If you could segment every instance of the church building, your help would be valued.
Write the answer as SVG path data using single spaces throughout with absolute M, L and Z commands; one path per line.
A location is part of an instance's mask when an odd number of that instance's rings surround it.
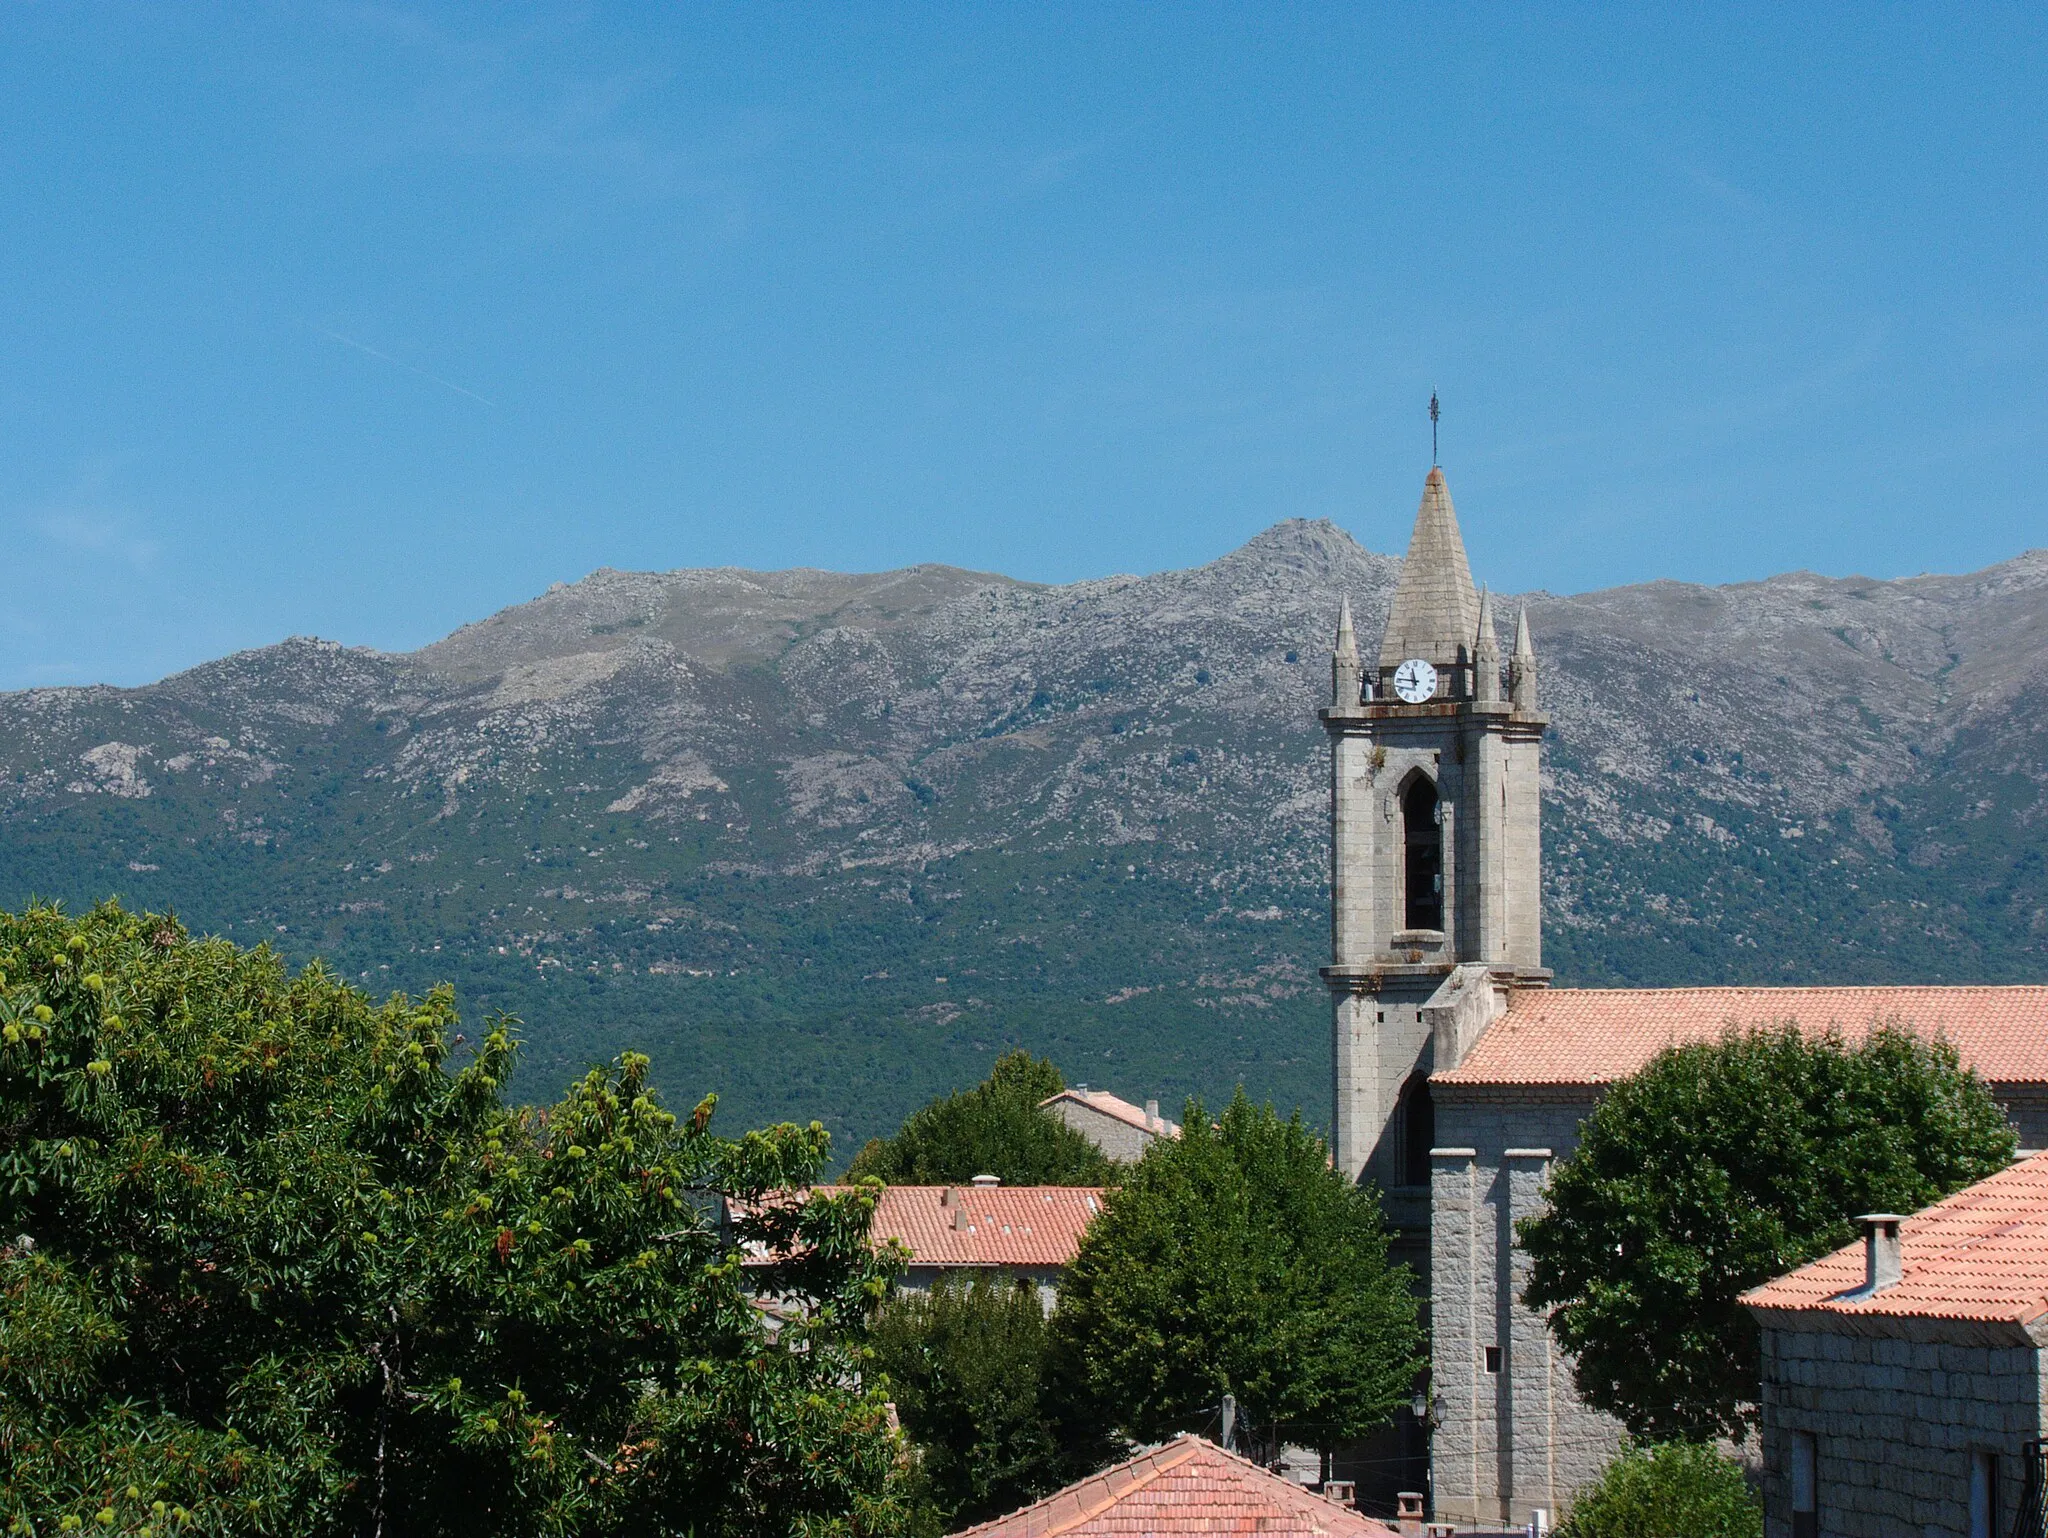
M 1784 1021 L 1854 1039 L 1881 1022 L 1947 1038 L 1990 1084 L 2030 1150 L 2048 1147 L 2048 987 L 1558 989 L 1541 960 L 1541 744 L 1549 721 L 1539 706 L 1537 657 L 1525 612 L 1504 655 L 1491 596 L 1475 590 L 1445 477 L 1432 468 L 1375 663 L 1362 655 L 1347 600 L 1337 623 L 1331 703 L 1320 713 L 1331 742 L 1332 956 L 1323 973 L 1333 999 L 1333 1147 L 1339 1168 L 1381 1190 L 1397 1253 L 1426 1283 L 1431 1341 L 1430 1426 L 1408 1428 L 1418 1444 L 1426 1434 L 1431 1499 L 1438 1520 L 1493 1522 L 1564 1510 L 1622 1445 L 1622 1428 L 1575 1396 L 1571 1361 L 1554 1345 L 1543 1316 L 1521 1305 L 1528 1262 L 1513 1243 L 1513 1223 L 1540 1210 L 1552 1163 L 1567 1156 L 1606 1086 L 1638 1070 L 1666 1046 Z

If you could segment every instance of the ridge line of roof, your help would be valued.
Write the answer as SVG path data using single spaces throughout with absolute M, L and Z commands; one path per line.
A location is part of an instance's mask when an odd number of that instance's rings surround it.
M 1098 1502 L 1078 1509 L 1073 1515 L 1041 1530 L 1039 1538 L 1054 1538 L 1087 1521 L 1186 1462 L 1198 1452 L 1201 1439 L 1184 1436 L 1102 1470 L 1065 1489 L 1057 1491 L 1013 1511 L 960 1531 L 954 1538 L 965 1538 L 986 1528 L 1014 1520 L 1041 1505 L 1049 1505 L 1076 1488 L 1100 1481 L 1104 1493 Z M 1110 1477 L 1123 1470 L 1133 1470 L 1132 1482 L 1113 1492 L 1108 1489 Z M 1150 1463 L 1142 1474 L 1136 1472 L 1137 1464 Z

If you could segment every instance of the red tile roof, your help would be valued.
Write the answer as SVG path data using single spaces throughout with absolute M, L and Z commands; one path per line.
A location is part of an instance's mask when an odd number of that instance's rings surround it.
M 1900 1281 L 1859 1301 L 1837 1301 L 1840 1294 L 1863 1286 L 1867 1269 L 1862 1240 L 1743 1294 L 1742 1301 L 1754 1309 L 1812 1311 L 1845 1316 L 1915 1316 L 2027 1325 L 2048 1315 L 2048 1152 L 2032 1156 L 1906 1219 L 1901 1225 L 1902 1273 Z
M 1104 1188 L 1049 1186 L 902 1186 L 885 1187 L 879 1198 L 870 1232 L 876 1245 L 898 1239 L 911 1251 L 914 1265 L 946 1267 L 1063 1267 L 1073 1260 L 1082 1234 L 1102 1210 Z M 815 1188 L 817 1194 L 837 1196 L 851 1187 L 827 1186 Z
M 1171 1538 L 1175 1535 L 1327 1535 L 1331 1538 L 1388 1538 L 1397 1530 L 1320 1496 L 1198 1437 L 1188 1435 L 1081 1481 L 1013 1514 L 963 1530 L 957 1538 L 1085 1538 L 1089 1535 L 1120 1535 L 1124 1538 Z
M 1073 1088 L 1067 1089 L 1040 1102 L 1040 1109 L 1050 1108 L 1061 1100 L 1075 1101 L 1089 1108 L 1123 1122 L 1139 1130 L 1158 1135 L 1181 1136 L 1181 1127 L 1162 1115 L 1155 1121 L 1149 1119 L 1143 1109 L 1107 1091 Z
M 1790 1020 L 1810 1034 L 1836 1029 L 1849 1041 L 1861 1040 L 1876 1021 L 1897 1021 L 1926 1036 L 1946 1035 L 1966 1063 L 1992 1084 L 2048 1084 L 2048 987 L 2029 986 L 1609 989 L 1517 989 L 1506 1014 L 1489 1026 L 1460 1066 L 1432 1077 L 1439 1084 L 1607 1084 L 1634 1073 L 1666 1046 L 1714 1039 L 1734 1023 L 1744 1028 Z

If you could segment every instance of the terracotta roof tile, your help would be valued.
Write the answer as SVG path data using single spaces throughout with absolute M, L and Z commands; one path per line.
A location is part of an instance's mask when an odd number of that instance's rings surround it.
M 1861 1287 L 1867 1273 L 1862 1239 L 1743 1295 L 1742 1302 L 1755 1308 L 1823 1312 L 1848 1316 L 1915 1316 L 2026 1325 L 2048 1314 L 2048 1152 L 2032 1156 L 1906 1219 L 1901 1225 L 1902 1280 L 1859 1301 L 1837 1301 L 1840 1294 Z
M 1517 990 L 1506 1014 L 1487 1029 L 1459 1068 L 1432 1076 L 1435 1084 L 1607 1084 L 1633 1073 L 1667 1046 L 1716 1038 L 1733 1023 L 1747 1028 L 1791 1019 L 1806 1033 L 1837 1029 L 1849 1041 L 1861 1040 L 1878 1021 L 1897 1021 L 1924 1035 L 1946 1035 L 1966 1063 L 1992 1084 L 2048 1084 L 2048 986 L 1960 986 L 1956 987 L 1830 987 Z
M 1081 1481 L 1013 1514 L 963 1530 L 959 1538 L 1091 1538 L 1095 1535 L 1120 1535 L 1124 1538 L 1173 1538 L 1177 1535 L 1327 1535 L 1331 1538 L 1386 1538 L 1397 1530 L 1328 1500 L 1198 1437 L 1185 1436 Z
M 898 1239 L 912 1252 L 913 1264 L 931 1266 L 1063 1267 L 1073 1260 L 1082 1234 L 1103 1208 L 1104 1188 L 1051 1186 L 899 1186 L 885 1187 L 878 1201 L 870 1233 L 876 1245 Z M 815 1193 L 836 1196 L 852 1188 L 821 1185 Z

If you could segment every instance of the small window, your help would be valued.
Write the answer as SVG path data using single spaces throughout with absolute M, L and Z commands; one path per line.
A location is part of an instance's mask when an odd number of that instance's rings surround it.
M 1484 1362 L 1486 1372 L 1490 1374 L 1498 1374 L 1501 1368 L 1501 1348 L 1497 1346 L 1486 1346 L 1484 1350 Z
M 1796 1432 L 1791 1435 L 1789 1476 L 1793 1538 L 1818 1538 L 1817 1457 L 1814 1438 L 1809 1434 Z
M 1979 1451 L 1971 1454 L 1971 1467 L 1968 1532 L 1971 1538 L 1998 1538 L 1997 1487 L 1997 1454 Z

